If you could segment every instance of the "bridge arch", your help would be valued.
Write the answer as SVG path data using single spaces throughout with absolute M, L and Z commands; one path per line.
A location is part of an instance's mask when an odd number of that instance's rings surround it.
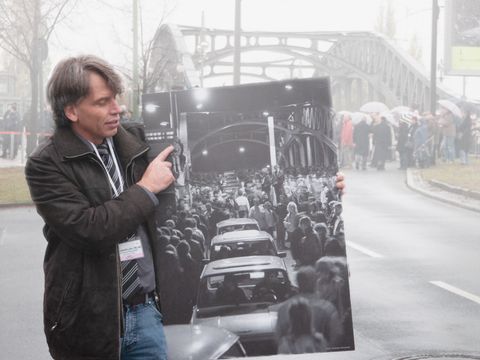
M 283 67 L 292 74 L 307 69 L 316 76 L 330 76 L 332 80 L 333 97 L 336 108 L 357 107 L 367 101 L 383 99 L 389 106 L 418 104 L 421 109 L 428 109 L 430 101 L 430 83 L 429 78 L 413 59 L 393 45 L 389 40 L 379 34 L 368 32 L 309 32 L 305 33 L 291 32 L 243 32 L 241 36 L 242 42 L 241 50 L 244 55 L 250 52 L 263 50 L 289 56 L 282 61 L 262 62 L 243 62 L 241 72 L 244 76 L 265 80 L 281 80 L 263 70 L 259 74 L 247 71 L 247 68 L 273 69 Z M 233 74 L 233 60 L 227 59 L 234 53 L 232 38 L 234 34 L 233 30 L 210 29 L 187 26 L 164 25 L 157 31 L 154 42 L 158 49 L 164 49 L 152 56 L 152 65 L 161 62 L 165 54 L 169 54 L 170 66 L 164 66 L 164 79 L 176 79 L 175 86 L 191 87 L 200 85 L 204 80 Z M 443 99 L 455 97 L 439 85 L 436 94 Z M 229 67 L 232 71 L 215 72 L 213 69 L 220 64 L 224 67 Z M 165 81 L 158 89 L 166 90 L 173 83 Z M 307 64 L 295 64 L 297 60 Z

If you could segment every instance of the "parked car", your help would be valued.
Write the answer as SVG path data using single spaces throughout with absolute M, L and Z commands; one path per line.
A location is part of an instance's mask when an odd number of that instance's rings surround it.
M 205 266 L 201 275 L 196 305 L 193 310 L 192 324 L 215 326 L 226 329 L 238 335 L 249 356 L 256 355 L 268 355 L 275 354 L 277 349 L 274 336 L 277 314 L 274 310 L 270 310 L 271 306 L 285 300 L 294 294 L 296 290 L 291 284 L 286 267 L 282 259 L 276 256 L 246 256 L 212 261 Z
M 228 232 L 239 230 L 260 230 L 258 223 L 255 219 L 247 218 L 231 218 L 218 222 L 216 226 L 217 231 L 216 234 L 219 235 Z
M 207 257 L 209 261 L 218 260 L 218 259 L 236 257 L 258 255 L 269 255 L 281 257 L 286 257 L 286 252 L 279 251 L 273 238 L 270 234 L 264 231 L 256 230 L 240 230 L 238 231 L 226 232 L 216 236 L 211 240 L 210 247 L 207 252 Z
M 167 356 L 169 360 L 190 360 L 223 359 L 246 357 L 246 352 L 239 340 L 239 336 L 225 329 L 221 328 L 202 325 L 166 325 L 164 329 L 167 342 Z

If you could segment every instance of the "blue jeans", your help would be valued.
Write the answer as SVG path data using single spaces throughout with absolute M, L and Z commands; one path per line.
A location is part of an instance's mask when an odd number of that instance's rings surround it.
M 157 309 L 153 299 L 149 299 L 146 303 L 133 306 L 125 306 L 124 311 L 125 331 L 124 336 L 121 340 L 121 360 L 167 360 L 166 341 L 162 321 L 162 315 Z
M 453 136 L 444 136 L 443 140 L 443 144 L 444 158 L 447 161 L 453 162 L 455 157 L 455 137 Z

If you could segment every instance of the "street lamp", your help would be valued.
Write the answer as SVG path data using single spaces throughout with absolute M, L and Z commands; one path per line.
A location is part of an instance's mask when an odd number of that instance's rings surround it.
M 436 81 L 437 59 L 437 31 L 438 25 L 439 11 L 438 0 L 432 0 L 432 35 L 431 58 L 431 63 L 430 86 L 430 110 L 432 114 L 435 114 L 436 108 L 437 88 Z
M 235 21 L 234 42 L 234 46 L 233 69 L 234 75 L 233 80 L 233 84 L 236 85 L 240 84 L 240 72 L 241 52 L 240 48 L 241 44 L 241 0 L 235 0 Z

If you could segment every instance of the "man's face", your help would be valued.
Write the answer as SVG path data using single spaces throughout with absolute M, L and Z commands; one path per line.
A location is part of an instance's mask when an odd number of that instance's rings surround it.
M 120 117 L 119 115 L 121 110 L 115 98 L 116 94 L 108 87 L 106 81 L 99 75 L 92 72 L 89 76 L 90 89 L 87 96 L 74 105 L 70 105 L 65 108 L 65 113 L 72 122 L 72 129 L 86 139 L 96 144 L 101 144 L 106 137 L 112 137 L 117 133 Z

